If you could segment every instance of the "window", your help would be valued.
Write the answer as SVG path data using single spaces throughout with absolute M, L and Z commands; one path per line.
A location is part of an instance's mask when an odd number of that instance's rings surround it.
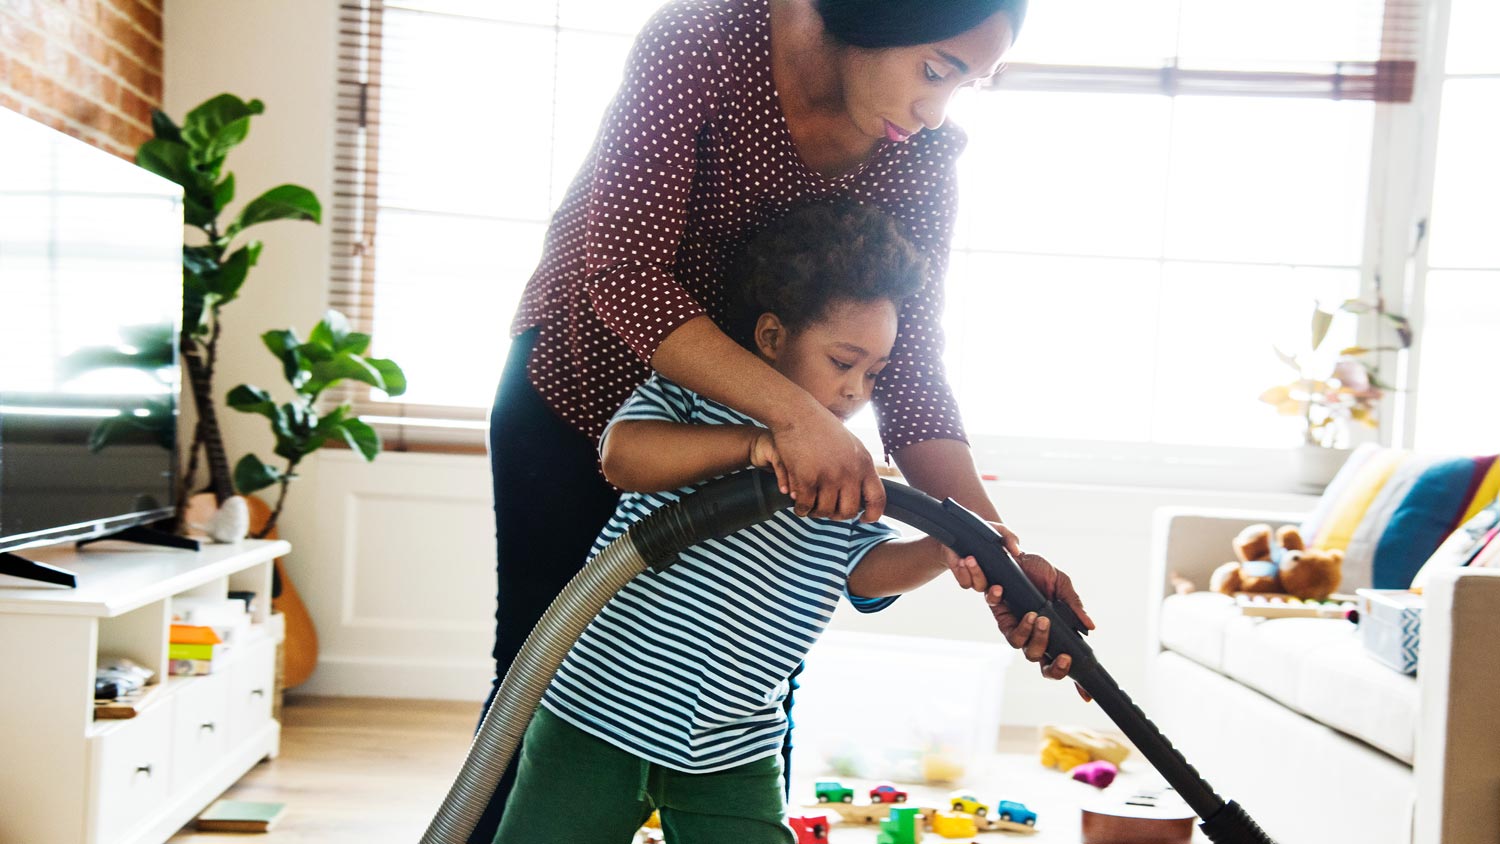
M 1388 140 L 1412 117 L 1420 0 L 1324 0 L 1313 7 L 1291 0 L 1228 7 L 1213 0 L 1157 0 L 1126 6 L 1105 0 L 1035 4 L 1006 74 L 992 89 L 963 93 L 951 113 L 972 139 L 961 165 L 963 197 L 948 282 L 948 364 L 975 446 L 1012 476 L 1196 483 L 1263 485 L 1267 455 L 1297 441 L 1296 423 L 1256 400 L 1263 389 L 1289 376 L 1272 348 L 1300 349 L 1314 300 L 1330 306 L 1370 291 L 1374 278 L 1407 279 L 1384 242 L 1416 217 L 1412 202 L 1391 203 L 1393 163 L 1418 156 L 1413 145 Z M 476 0 L 350 0 L 341 50 L 339 235 L 334 302 L 373 331 L 378 353 L 401 361 L 413 386 L 399 403 L 357 396 L 361 411 L 384 417 L 409 442 L 476 443 L 507 346 L 506 325 L 538 255 L 546 221 L 586 154 L 636 31 L 658 2 L 588 0 L 499 5 Z M 1372 328 L 1351 316 L 1336 321 L 1327 349 L 1368 342 Z M 1456 39 L 1449 61 L 1487 62 L 1484 41 Z M 1445 356 L 1474 353 L 1434 343 L 1413 375 L 1437 372 Z M 1463 319 L 1474 292 L 1432 301 L 1432 320 L 1452 301 L 1454 319 Z M 1453 0 L 1471 15 L 1493 14 L 1477 0 Z M 1454 140 L 1479 158 L 1484 142 Z M 1119 471 L 1097 473 L 1101 454 Z
M 1435 84 L 1441 89 L 1441 113 L 1436 136 L 1436 171 L 1432 194 L 1430 235 L 1425 255 L 1424 293 L 1416 387 L 1410 406 L 1415 410 L 1414 444 L 1425 450 L 1490 453 L 1500 449 L 1495 420 L 1500 419 L 1500 395 L 1491 387 L 1488 367 L 1498 359 L 1494 333 L 1500 324 L 1500 242 L 1495 233 L 1500 216 L 1500 123 L 1496 117 L 1500 94 L 1500 55 L 1494 50 L 1493 35 L 1500 30 L 1500 7 L 1483 0 L 1453 0 L 1445 70 Z

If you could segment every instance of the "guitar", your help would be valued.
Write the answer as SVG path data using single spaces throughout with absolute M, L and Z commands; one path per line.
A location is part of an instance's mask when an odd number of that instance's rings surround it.
M 318 646 L 317 632 L 309 613 L 283 567 L 281 558 L 277 558 L 273 565 L 272 609 L 283 614 L 285 623 L 283 687 L 289 689 L 300 685 L 310 677 L 317 664 Z M 209 464 L 212 492 L 199 493 L 189 499 L 183 521 L 188 524 L 207 522 L 217 508 L 234 495 L 227 457 L 216 427 L 210 426 L 204 440 L 205 450 Z M 266 503 L 253 494 L 245 497 L 250 520 L 249 533 L 254 535 L 263 529 L 269 519 L 271 511 Z M 279 538 L 274 528 L 266 538 Z
M 1161 790 L 1137 792 L 1121 800 L 1101 800 L 1082 809 L 1082 844 L 1191 844 L 1196 815 L 1171 789 Z

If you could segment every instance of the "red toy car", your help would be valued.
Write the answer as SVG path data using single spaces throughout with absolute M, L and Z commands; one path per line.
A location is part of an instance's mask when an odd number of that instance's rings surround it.
M 871 789 L 868 794 L 872 803 L 905 803 L 908 797 L 907 792 L 899 790 L 888 784 L 883 784 Z
M 788 823 L 795 834 L 797 844 L 822 844 L 829 841 L 829 820 L 823 816 L 794 816 L 788 818 Z

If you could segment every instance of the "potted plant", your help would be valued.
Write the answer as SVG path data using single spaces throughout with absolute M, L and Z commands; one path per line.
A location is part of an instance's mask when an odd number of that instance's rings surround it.
M 180 520 L 187 511 L 188 496 L 205 489 L 212 492 L 220 506 L 234 493 L 214 398 L 213 381 L 222 329 L 221 309 L 237 298 L 251 268 L 256 265 L 263 246 L 259 240 L 240 238 L 251 227 L 277 220 L 304 220 L 320 223 L 322 205 L 309 189 L 289 183 L 272 188 L 249 202 L 227 223 L 218 218 L 236 195 L 234 174 L 221 172 L 228 153 L 247 138 L 251 118 L 265 111 L 260 100 L 245 101 L 228 93 L 211 98 L 190 111 L 179 126 L 161 110 L 152 110 L 153 137 L 137 149 L 136 164 L 183 187 L 184 193 L 184 221 L 188 229 L 183 249 L 183 315 L 178 344 L 197 418 L 191 444 L 183 453 L 187 459 L 176 501 Z M 198 479 L 200 455 L 206 463 L 208 478 L 201 486 Z
M 303 343 L 293 330 L 273 330 L 261 335 L 266 347 L 281 361 L 283 373 L 294 394 L 292 400 L 279 406 L 268 392 L 252 385 L 239 385 L 228 394 L 228 405 L 238 411 L 266 416 L 275 439 L 274 453 L 287 462 L 284 468 L 272 466 L 253 453 L 247 454 L 234 467 L 234 483 L 241 493 L 249 494 L 275 485 L 279 486 L 275 504 L 265 525 L 254 536 L 261 539 L 274 530 L 299 462 L 336 437 L 361 454 L 368 461 L 376 459 L 382 444 L 376 431 L 352 413 L 352 406 L 346 403 L 320 413 L 317 402 L 324 391 L 346 379 L 358 380 L 393 397 L 406 391 L 405 375 L 394 361 L 365 356 L 371 339 L 367 334 L 350 331 L 345 315 L 330 309 Z
M 1410 347 L 1414 335 L 1408 318 L 1388 311 L 1377 280 L 1376 291 L 1372 297 L 1346 300 L 1336 310 L 1357 315 L 1374 314 L 1377 336 L 1392 331 L 1395 340 L 1372 347 L 1350 346 L 1339 351 L 1331 360 L 1318 354 L 1336 314 L 1316 302 L 1311 319 L 1309 349 L 1299 356 L 1275 349 L 1277 356 L 1297 374 L 1294 380 L 1268 388 L 1258 398 L 1276 408 L 1279 414 L 1301 417 L 1303 442 L 1298 454 L 1299 481 L 1309 487 L 1321 489 L 1336 473 L 1349 453 L 1354 425 L 1375 429 L 1379 428 L 1379 402 L 1392 387 L 1381 379 L 1375 360 L 1380 352 L 1400 352 Z

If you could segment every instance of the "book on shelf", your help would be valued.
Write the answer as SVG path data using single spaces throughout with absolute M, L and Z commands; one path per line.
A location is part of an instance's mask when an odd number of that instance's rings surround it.
M 199 676 L 213 673 L 218 667 L 216 659 L 171 658 L 168 664 L 169 674 L 173 676 Z
M 174 660 L 182 659 L 195 660 L 214 660 L 225 653 L 227 646 L 223 644 L 191 644 L 171 642 L 168 646 L 168 658 Z
M 268 832 L 285 813 L 284 803 L 229 800 L 219 800 L 198 816 L 196 826 L 199 831 L 252 832 Z
M 218 644 L 224 640 L 215 632 L 213 627 L 202 625 L 195 625 L 174 623 L 170 625 L 169 644 L 209 645 Z

